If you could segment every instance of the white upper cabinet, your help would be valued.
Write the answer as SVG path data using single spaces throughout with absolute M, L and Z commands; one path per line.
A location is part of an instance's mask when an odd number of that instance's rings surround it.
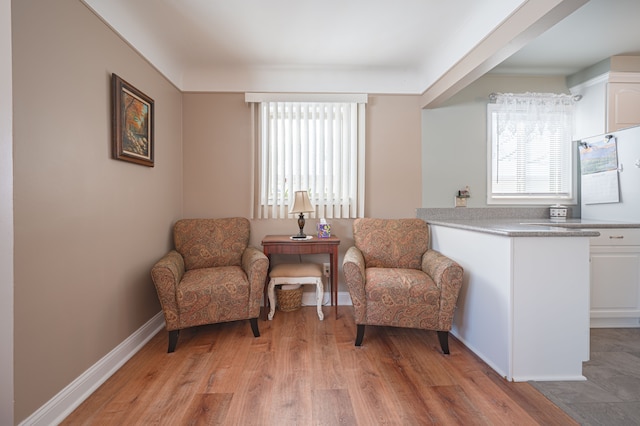
M 640 124 L 640 73 L 615 73 L 615 75 L 610 75 L 608 86 L 608 97 L 607 101 L 608 107 L 608 121 L 607 132 L 612 132 Z M 619 75 L 621 74 L 633 74 L 631 75 Z
M 570 88 L 571 94 L 583 96 L 575 106 L 576 115 L 574 140 L 576 140 L 612 132 L 634 126 L 640 125 L 640 56 L 617 56 L 610 59 L 610 71 Z

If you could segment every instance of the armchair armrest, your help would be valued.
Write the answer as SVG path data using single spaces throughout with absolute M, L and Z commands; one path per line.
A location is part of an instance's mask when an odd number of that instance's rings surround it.
M 179 325 L 178 321 L 177 288 L 185 272 L 185 267 L 183 258 L 177 251 L 172 250 L 157 262 L 153 267 L 151 271 L 151 275 L 165 316 L 166 326 L 169 331 L 178 329 Z
M 242 268 L 247 275 L 250 285 L 249 310 L 251 317 L 258 318 L 260 311 L 260 304 L 263 293 L 268 271 L 269 263 L 267 256 L 265 254 L 254 247 L 249 246 L 244 250 L 242 257 Z
M 365 261 L 362 253 L 357 247 L 353 246 L 346 251 L 343 261 L 343 270 L 354 309 L 356 324 L 364 324 L 366 316 L 366 303 L 365 284 L 366 280 L 365 269 Z
M 439 322 L 440 331 L 450 331 L 456 306 L 457 299 L 462 285 L 463 277 L 463 269 L 457 262 L 434 250 L 429 249 L 423 256 L 422 261 L 422 270 L 430 276 L 441 290 Z

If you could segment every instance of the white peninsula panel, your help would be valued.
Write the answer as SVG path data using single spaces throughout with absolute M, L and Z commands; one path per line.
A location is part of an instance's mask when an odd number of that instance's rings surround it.
M 586 380 L 582 374 L 582 363 L 589 358 L 589 238 L 582 236 L 508 236 L 430 224 L 432 248 L 457 261 L 466 270 L 451 333 L 506 379 L 514 381 L 529 381 Z

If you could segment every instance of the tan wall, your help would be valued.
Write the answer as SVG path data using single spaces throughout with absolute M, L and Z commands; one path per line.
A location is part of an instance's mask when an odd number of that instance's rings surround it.
M 77 0 L 14 0 L 12 5 L 13 51 L 15 237 L 15 421 L 20 423 L 160 311 L 158 300 L 149 273 L 151 265 L 170 248 L 169 225 L 182 215 L 181 93 L 148 64 Z M 110 159 L 110 73 L 117 73 L 155 100 L 156 166 L 151 168 Z
M 469 185 L 471 197 L 467 199 L 467 207 L 487 207 L 487 106 L 491 92 L 515 93 L 538 92 L 569 93 L 564 76 L 509 76 L 497 74 L 487 74 L 474 82 L 450 99 L 439 108 L 427 109 L 422 111 L 422 207 L 433 208 L 454 207 L 454 198 L 457 191 Z
M 233 215 L 250 217 L 251 189 L 251 114 L 249 106 L 244 102 L 244 94 L 190 93 L 183 96 L 184 153 L 184 217 L 221 217 Z M 421 112 L 419 105 L 419 96 L 370 96 L 366 109 L 366 189 L 365 216 L 390 218 L 415 217 L 415 209 L 421 206 L 420 126 Z M 262 237 L 268 234 L 292 234 L 297 232 L 297 223 L 293 217 L 289 220 L 283 219 L 253 220 L 251 244 L 259 248 Z M 330 221 L 333 233 L 341 238 L 340 259 L 348 247 L 353 244 L 351 220 L 334 220 Z M 307 220 L 306 231 L 314 229 L 316 220 Z

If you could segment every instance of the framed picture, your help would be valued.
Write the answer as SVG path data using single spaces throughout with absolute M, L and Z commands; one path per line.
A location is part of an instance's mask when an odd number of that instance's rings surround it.
M 114 159 L 126 161 L 150 167 L 154 167 L 154 101 L 149 97 L 116 75 L 112 73 L 112 100 L 113 104 L 112 117 L 112 147 Z

